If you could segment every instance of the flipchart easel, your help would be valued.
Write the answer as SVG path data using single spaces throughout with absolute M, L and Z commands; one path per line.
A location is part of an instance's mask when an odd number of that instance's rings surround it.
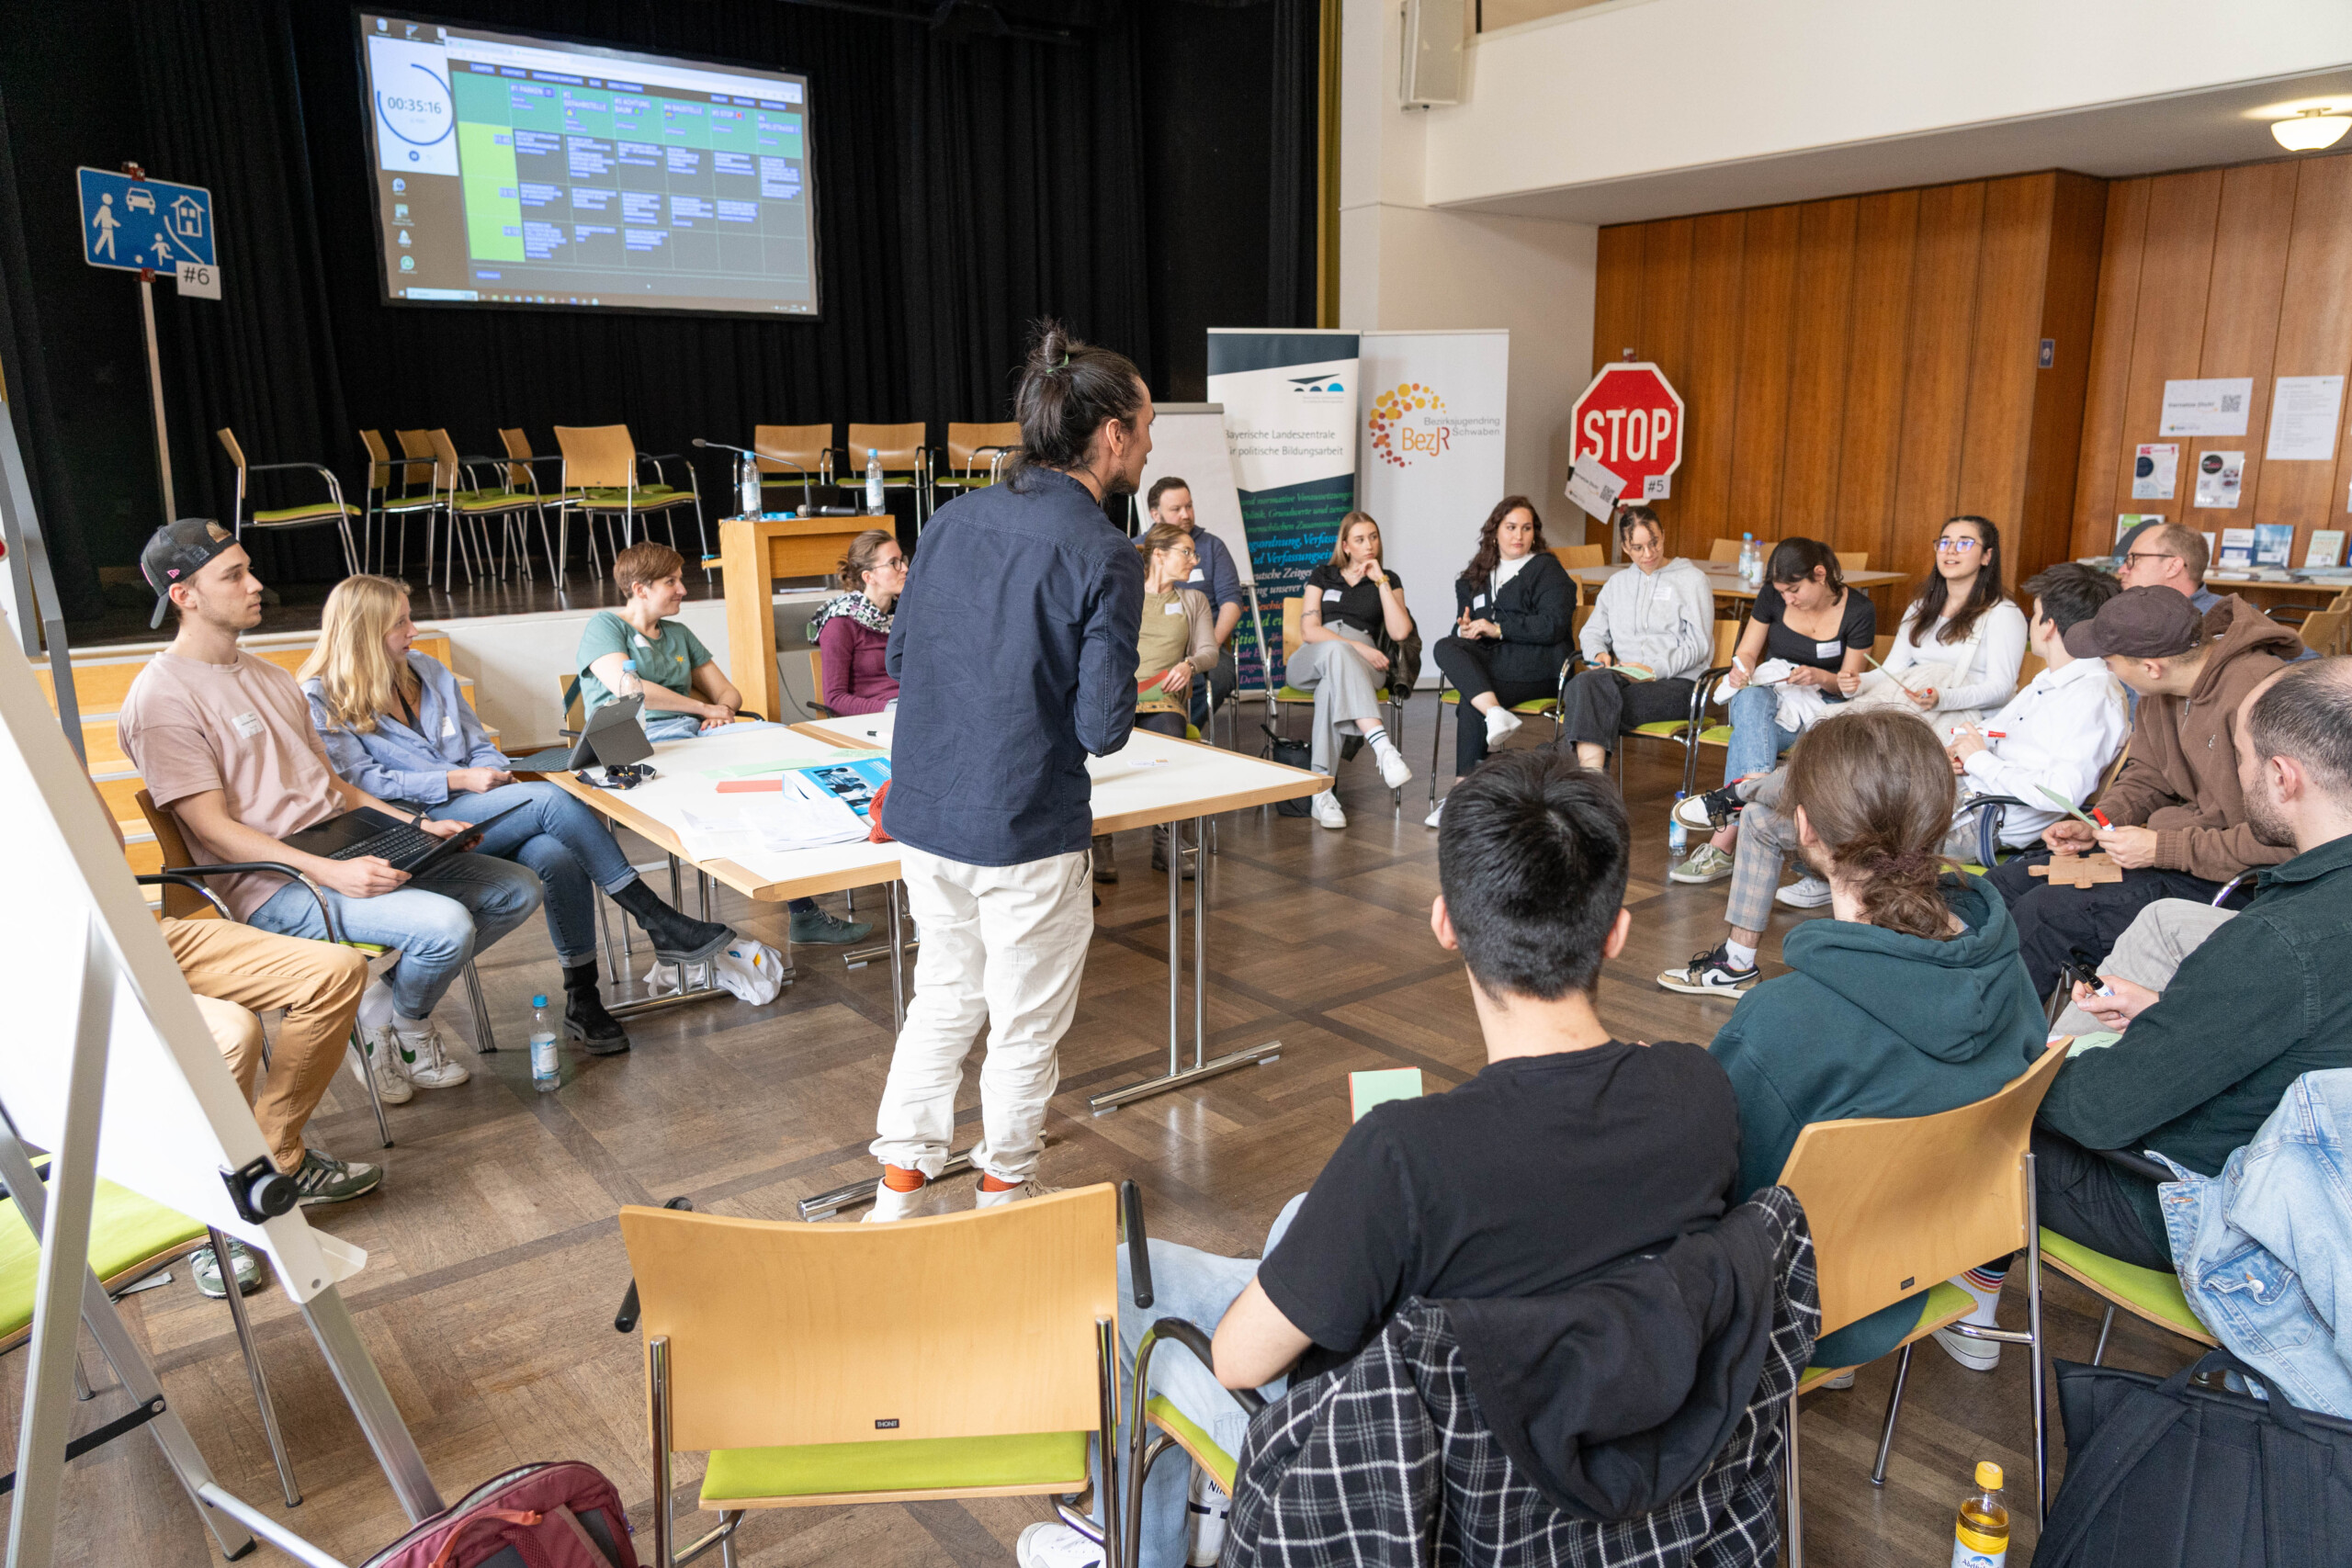
M 0 993 L 9 997 L 12 1042 L 0 1055 L 0 1175 L 41 1245 L 6 1568 L 45 1568 L 51 1562 L 67 1439 L 77 1320 L 87 1324 L 136 1406 L 110 1436 L 146 1424 L 225 1554 L 240 1557 L 256 1534 L 315 1568 L 341 1568 L 335 1560 L 219 1484 L 87 1264 L 87 1250 L 97 1174 L 266 1253 L 280 1286 L 300 1309 L 408 1518 L 420 1521 L 444 1505 L 336 1287 L 364 1264 L 364 1252 L 310 1228 L 298 1206 L 265 1219 L 250 1200 L 256 1169 L 269 1169 L 265 1140 L 206 1026 L 25 657 L 13 644 L 0 648 L 0 805 L 11 828 L 15 919 L 0 947 Z M 46 1189 L 31 1167 L 27 1144 L 52 1152 Z
M 1132 503 L 1138 536 L 1150 525 L 1144 500 L 1154 481 L 1165 475 L 1183 477 L 1193 496 L 1196 526 L 1215 535 L 1228 547 L 1248 601 L 1258 649 L 1267 710 L 1271 716 L 1275 694 L 1244 521 L 1225 432 L 1222 403 L 1157 404 L 1152 430 L 1153 448 Z

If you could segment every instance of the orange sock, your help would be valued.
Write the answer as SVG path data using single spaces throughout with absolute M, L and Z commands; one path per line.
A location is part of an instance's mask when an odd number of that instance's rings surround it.
M 1020 1186 L 1020 1182 L 1001 1179 L 992 1174 L 984 1174 L 978 1190 L 984 1192 L 994 1192 L 1010 1190 Z
M 890 1190 L 903 1192 L 917 1190 L 926 1184 L 928 1179 L 920 1171 L 886 1164 L 883 1185 Z

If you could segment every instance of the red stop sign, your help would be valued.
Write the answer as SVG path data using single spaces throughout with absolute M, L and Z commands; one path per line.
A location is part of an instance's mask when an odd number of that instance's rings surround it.
M 1591 457 L 1625 483 L 1621 497 L 1628 502 L 1670 497 L 1670 477 L 1681 463 L 1684 442 L 1684 401 L 1655 364 L 1640 362 L 1606 365 L 1594 378 L 1574 405 L 1572 460 Z

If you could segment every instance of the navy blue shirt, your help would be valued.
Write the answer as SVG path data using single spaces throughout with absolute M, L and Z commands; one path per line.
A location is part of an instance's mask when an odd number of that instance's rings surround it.
M 1112 754 L 1127 741 L 1135 716 L 1138 631 L 1146 571 L 1143 558 L 1081 484 L 1058 471 L 1035 468 L 944 504 L 928 522 L 895 609 L 887 658 L 888 673 L 900 682 L 885 824 L 891 836 L 925 852 L 970 865 L 1009 865 L 1088 849 L 1092 829 L 1087 756 Z
M 1196 565 L 1186 584 L 1205 593 L 1214 609 L 1221 609 L 1227 604 L 1241 606 L 1245 603 L 1239 579 L 1228 546 L 1217 536 L 1196 525 L 1190 531 L 1197 558 Z

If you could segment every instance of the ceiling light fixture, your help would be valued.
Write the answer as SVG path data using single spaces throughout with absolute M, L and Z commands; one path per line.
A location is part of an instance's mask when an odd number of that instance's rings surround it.
M 2304 108 L 2291 118 L 2275 120 L 2270 127 L 2273 136 L 2283 148 L 2292 152 L 2313 152 L 2332 147 L 2352 130 L 2352 118 L 2341 109 L 2331 107 Z

